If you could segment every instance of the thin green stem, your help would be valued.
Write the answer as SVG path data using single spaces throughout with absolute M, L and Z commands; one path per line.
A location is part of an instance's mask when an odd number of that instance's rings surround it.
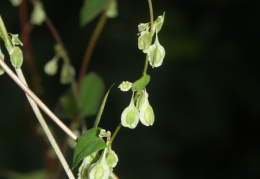
M 151 27 L 153 27 L 153 20 L 154 22 L 153 17 L 153 11 L 152 0 L 148 0 L 149 8 L 150 13 L 150 17 Z
M 150 17 L 150 23 L 151 25 L 150 29 L 151 29 L 150 31 L 149 44 L 151 44 L 154 33 L 153 22 L 154 21 L 153 12 L 152 0 L 148 0 L 149 7 Z M 144 68 L 143 73 L 143 75 L 146 75 L 148 67 L 148 63 L 149 59 L 148 54 L 146 56 Z
M 109 145 L 111 145 L 118 132 L 122 126 L 121 121 L 120 123 L 114 132 L 110 140 L 109 141 Z

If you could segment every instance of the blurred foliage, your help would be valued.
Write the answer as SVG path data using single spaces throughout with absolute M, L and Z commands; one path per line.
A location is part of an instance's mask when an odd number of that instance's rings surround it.
M 254 0 L 211 0 L 205 1 L 199 0 L 153 1 L 155 16 L 166 12 L 164 27 L 160 33 L 160 43 L 165 47 L 166 57 L 161 68 L 148 72 L 152 77 L 148 87 L 151 96 L 149 100 L 155 112 L 155 123 L 153 127 L 138 126 L 136 130 L 122 129 L 114 142 L 113 148 L 117 151 L 119 162 L 114 172 L 121 178 L 170 178 L 181 179 L 198 178 L 203 179 L 234 178 L 238 179 L 249 178 L 260 178 L 260 97 L 259 44 L 260 30 L 259 25 L 260 19 L 259 2 Z M 137 41 L 137 25 L 141 22 L 147 22 L 149 18 L 148 6 L 146 1 L 118 1 L 119 14 L 117 18 L 108 20 L 95 49 L 90 65 L 89 71 L 96 71 L 103 79 L 107 87 L 114 83 L 119 84 L 125 79 L 136 79 L 141 74 L 145 56 L 138 50 Z M 37 123 L 36 118 L 28 113 L 29 107 L 23 92 L 5 75 L 0 77 L 0 117 L 1 121 L 0 130 L 0 168 L 19 172 L 28 172 L 44 168 L 44 157 L 39 149 L 41 145 L 32 135 L 33 128 Z M 79 17 L 79 10 L 84 2 L 66 1 L 44 1 L 44 7 L 60 33 L 76 70 L 79 69 L 84 51 L 97 20 L 90 23 L 84 28 L 80 28 Z M 44 74 L 43 67 L 46 62 L 52 58 L 54 40 L 45 26 L 34 28 L 31 35 L 37 68 L 41 77 L 41 86 L 37 92 L 40 97 L 47 105 L 53 109 L 59 98 L 68 88 L 60 85 L 58 77 L 50 77 Z M 99 126 L 113 131 L 119 123 L 122 110 L 129 104 L 129 96 L 115 88 L 111 92 Z M 1 14 L 9 32 L 14 33 L 20 33 L 18 9 L 11 6 L 10 1 L 0 1 Z M 56 136 L 62 146 L 64 133 L 57 128 Z M 30 82 L 30 73 L 25 61 L 23 67 Z M 68 160 L 72 162 L 72 156 L 71 151 L 68 156 Z M 55 126 L 52 121 L 48 120 L 49 124 Z M 28 11 L 32 8 L 28 2 Z M 94 118 L 87 119 L 93 122 Z

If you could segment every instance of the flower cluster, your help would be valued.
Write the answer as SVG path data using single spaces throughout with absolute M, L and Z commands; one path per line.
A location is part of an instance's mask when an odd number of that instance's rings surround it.
M 148 94 L 146 90 L 146 86 L 150 80 L 150 76 L 146 74 L 147 68 L 146 64 L 143 75 L 140 79 L 133 83 L 127 81 L 120 83 L 119 88 L 123 91 L 128 91 L 131 87 L 133 92 L 129 106 L 125 108 L 121 116 L 121 122 L 122 126 L 132 129 L 136 127 L 140 120 L 143 125 L 148 126 L 153 125 L 155 119 L 153 110 L 148 100 Z M 147 53 L 146 63 L 147 65 L 149 60 L 149 62 L 152 68 L 161 66 L 163 62 L 165 55 L 165 50 L 163 46 L 159 42 L 158 38 L 158 34 L 162 27 L 164 20 L 165 13 L 164 15 L 158 17 L 154 22 L 148 23 L 141 23 L 138 27 L 139 34 L 138 41 L 138 48 L 143 51 L 146 55 Z M 154 43 L 152 44 L 154 34 L 156 34 Z
M 145 89 L 137 93 L 133 92 L 131 100 L 129 106 L 125 108 L 121 116 L 121 122 L 124 127 L 129 127 L 127 128 L 133 129 L 136 127 L 140 120 L 143 125 L 148 126 L 154 125 L 153 124 L 155 119 L 153 110 L 148 100 L 148 94 Z M 132 87 L 132 83 L 128 82 L 124 82 L 119 85 L 119 88 L 123 91 L 127 91 Z
M 148 59 L 150 64 L 153 68 L 161 66 L 164 58 L 165 56 L 165 51 L 164 47 L 160 44 L 158 38 L 158 34 L 162 27 L 164 20 L 164 16 L 166 14 L 163 14 L 163 15 L 158 17 L 156 21 L 154 21 L 152 27 L 149 26 L 149 23 L 141 23 L 138 27 L 139 34 L 138 43 L 138 48 L 148 55 Z M 151 46 L 152 39 L 154 35 L 155 32 L 156 34 L 156 35 L 154 43 Z
M 88 156 L 83 160 L 82 164 L 79 169 L 78 178 L 79 179 L 108 179 L 112 172 L 114 167 L 117 165 L 118 161 L 118 157 L 116 153 L 112 150 L 111 145 L 108 145 L 103 151 L 100 157 L 97 151 Z M 106 132 L 103 128 L 100 132 L 99 137 L 107 137 L 109 140 L 112 132 L 108 131 Z

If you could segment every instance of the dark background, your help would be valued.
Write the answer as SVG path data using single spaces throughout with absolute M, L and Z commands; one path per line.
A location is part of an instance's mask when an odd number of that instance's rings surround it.
M 119 177 L 125 179 L 132 178 L 217 179 L 222 178 L 251 179 L 260 178 L 260 96 L 259 47 L 260 33 L 260 9 L 259 2 L 255 0 L 165 0 L 157 1 L 153 0 L 155 18 L 166 11 L 165 22 L 158 39 L 167 52 L 162 67 L 153 69 L 149 67 L 148 72 L 151 76 L 151 81 L 147 88 L 150 103 L 154 110 L 156 118 L 153 127 L 146 127 L 140 124 L 135 130 L 122 128 L 114 142 L 113 147 L 119 157 L 119 162 L 114 171 Z M 89 70 L 97 72 L 104 80 L 107 88 L 114 82 L 118 86 L 123 80 L 134 81 L 139 78 L 142 72 L 145 56 L 137 47 L 137 24 L 149 21 L 149 13 L 147 1 L 143 0 L 133 1 L 120 1 L 119 3 L 119 16 L 115 19 L 108 20 L 93 54 Z M 27 172 L 43 168 L 44 164 L 39 143 L 32 133 L 32 127 L 37 125 L 36 117 L 28 115 L 28 103 L 23 93 L 6 74 L 0 77 L 0 169 L 8 169 L 20 172 Z M 75 68 L 79 70 L 86 46 L 98 19 L 83 28 L 79 28 L 79 10 L 82 5 L 82 1 L 66 1 L 43 1 L 46 12 L 57 28 L 65 44 Z M 34 28 L 31 35 L 36 62 L 37 70 L 40 76 L 40 87 L 36 90 L 41 98 L 53 110 L 59 97 L 69 87 L 59 84 L 59 74 L 52 78 L 43 73 L 43 65 L 54 56 L 53 47 L 55 42 L 45 24 Z M 111 92 L 101 122 L 101 126 L 113 131 L 119 123 L 121 112 L 129 103 L 131 94 L 122 92 L 115 86 Z M 18 8 L 12 7 L 8 1 L 0 1 L 0 13 L 10 33 L 20 33 L 20 26 Z M 62 143 L 65 134 L 57 128 L 51 120 L 46 117 L 49 123 L 55 130 L 57 139 Z M 31 78 L 28 66 L 25 61 L 23 68 L 29 83 Z M 72 156 L 68 155 L 68 160 L 71 165 Z M 28 11 L 32 7 L 28 2 Z M 32 125 L 31 119 L 36 124 Z

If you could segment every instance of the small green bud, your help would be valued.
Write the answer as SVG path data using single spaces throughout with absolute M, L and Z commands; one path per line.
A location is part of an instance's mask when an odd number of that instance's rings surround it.
M 112 168 L 113 168 L 117 165 L 118 161 L 118 156 L 117 155 L 113 150 L 109 150 L 107 154 L 106 161 L 109 167 Z
M 23 44 L 20 40 L 18 36 L 18 34 L 10 34 L 11 36 L 11 41 L 13 45 L 14 46 L 19 45 L 23 46 Z
M 144 95 L 144 101 L 140 109 L 140 119 L 141 123 L 145 125 L 145 126 L 149 126 L 153 125 L 155 119 L 153 110 L 149 103 L 148 98 L 148 94 L 145 90 Z
M 106 130 L 105 129 L 101 129 L 100 132 L 99 136 L 100 138 L 105 137 L 106 137 Z
M 140 33 L 144 31 L 148 31 L 149 29 L 149 23 L 140 23 L 138 26 L 138 30 Z
M 54 58 L 46 63 L 44 67 L 44 70 L 46 74 L 52 76 L 56 74 L 58 69 L 58 59 L 59 58 L 55 57 Z
M 164 12 L 162 16 L 158 16 L 158 18 L 154 21 L 154 25 L 156 28 L 158 34 L 161 29 L 164 22 L 165 12 Z
M 22 0 L 9 0 L 13 6 L 19 6 L 21 4 Z
M 106 152 L 107 148 L 106 148 L 103 155 L 99 160 L 99 161 L 91 166 L 89 174 L 89 179 L 108 179 L 110 175 L 111 171 L 106 161 L 106 154 L 105 156 Z
M 132 87 L 132 83 L 127 81 L 123 81 L 119 86 L 118 89 L 119 87 L 121 91 L 127 91 Z
M 106 13 L 107 17 L 112 18 L 113 18 L 117 17 L 118 13 L 117 6 L 117 0 L 112 0 L 108 9 Z
M 138 39 L 138 47 L 141 51 L 142 49 L 144 53 L 147 53 L 147 51 L 150 45 L 149 41 L 150 35 L 151 34 L 147 31 L 143 31 L 143 33 L 142 31 Z
M 61 72 L 60 80 L 61 84 L 67 84 L 71 83 L 71 81 L 75 73 L 75 71 L 73 67 L 68 65 L 65 63 L 64 63 L 62 67 Z
M 11 62 L 14 67 L 16 68 L 20 68 L 22 66 L 23 60 L 23 53 L 21 49 L 18 47 L 16 46 L 14 47 L 9 51 L 10 57 Z
M 80 167 L 79 168 L 78 179 L 88 179 L 88 176 L 91 166 L 92 165 L 97 162 L 99 157 L 96 152 L 94 153 L 93 153 L 84 159 Z
M 161 65 L 165 56 L 165 50 L 163 46 L 161 45 L 160 44 L 158 38 L 157 31 L 156 33 L 156 38 L 154 44 L 150 46 L 147 53 L 148 53 L 148 59 L 150 63 L 150 64 L 153 68 L 156 67 L 162 66 Z
M 134 104 L 133 96 L 130 103 L 130 105 L 126 108 L 125 108 L 121 116 L 121 122 L 124 127 L 129 127 L 130 129 L 134 129 L 137 125 L 139 121 L 139 113 Z
M 33 10 L 31 16 L 31 23 L 37 25 L 41 25 L 44 21 L 46 16 L 45 12 L 43 8 L 43 6 L 41 2 L 37 0 L 38 1 L 35 1 Z

